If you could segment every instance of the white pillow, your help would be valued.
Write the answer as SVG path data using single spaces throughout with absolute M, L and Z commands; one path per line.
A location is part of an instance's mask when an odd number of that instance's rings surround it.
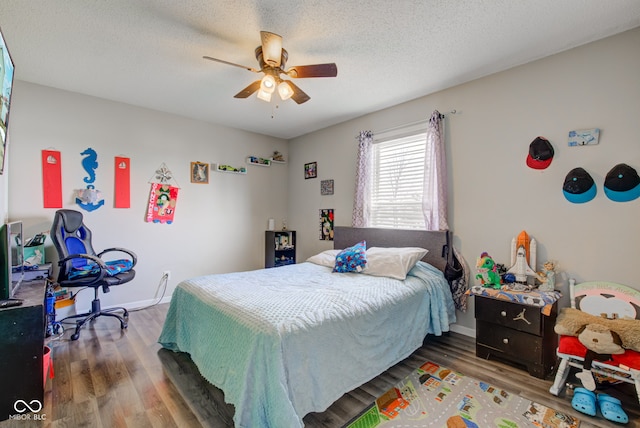
M 305 261 L 324 266 L 334 268 L 336 255 L 342 250 L 336 249 L 332 250 L 326 250 L 320 253 L 310 257 Z
M 417 247 L 400 247 L 396 248 L 392 247 L 387 248 L 379 247 L 372 247 L 367 249 L 367 266 L 361 273 L 376 276 L 381 276 L 404 280 L 407 274 L 415 265 L 420 260 L 429 252 L 426 249 Z

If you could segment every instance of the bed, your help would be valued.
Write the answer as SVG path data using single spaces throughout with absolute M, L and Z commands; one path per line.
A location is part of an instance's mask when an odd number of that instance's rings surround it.
M 336 227 L 334 248 L 347 248 L 365 239 L 368 247 L 421 247 L 430 250 L 408 273 L 405 280 L 357 273 L 333 273 L 331 267 L 309 262 L 269 269 L 203 276 L 181 282 L 174 291 L 159 343 L 169 350 L 188 353 L 204 378 L 224 392 L 225 401 L 235 407 L 234 422 L 236 427 L 303 427 L 302 419 L 307 413 L 323 411 L 343 394 L 370 380 L 409 355 L 422 344 L 426 334 L 443 334 L 455 320 L 455 310 L 448 283 L 443 276 L 447 252 L 447 232 L 403 231 Z

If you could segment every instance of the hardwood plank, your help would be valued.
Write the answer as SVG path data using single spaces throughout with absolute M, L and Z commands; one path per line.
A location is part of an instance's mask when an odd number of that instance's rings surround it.
M 169 304 L 163 304 L 130 313 L 129 328 L 122 331 L 117 321 L 109 318 L 99 319 L 84 328 L 78 341 L 68 340 L 74 328 L 69 327 L 61 338 L 49 342 L 54 364 L 55 378 L 47 382 L 43 412 L 47 419 L 38 426 L 57 428 L 96 427 L 206 427 L 223 428 L 232 427 L 233 407 L 225 403 L 222 391 L 205 381 L 186 354 L 175 353 L 162 349 L 157 342 Z M 599 417 L 591 418 L 573 410 L 570 404 L 571 392 L 566 390 L 559 398 L 547 392 L 553 380 L 532 378 L 525 370 L 499 361 L 476 358 L 474 339 L 453 333 L 438 337 L 428 337 L 420 348 L 404 360 L 360 387 L 345 394 L 323 412 L 307 414 L 303 420 L 307 428 L 340 427 L 358 414 L 393 385 L 427 360 L 431 360 L 467 375 L 487 381 L 510 392 L 578 417 L 583 421 L 581 427 L 620 427 Z M 624 408 L 632 421 L 626 427 L 639 427 L 640 407 L 632 387 L 628 384 L 604 391 L 621 399 Z M 25 428 L 25 421 L 0 421 L 0 428 Z

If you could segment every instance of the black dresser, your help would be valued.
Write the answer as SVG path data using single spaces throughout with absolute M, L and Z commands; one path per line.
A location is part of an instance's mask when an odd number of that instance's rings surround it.
M 539 378 L 545 378 L 553 371 L 556 361 L 557 336 L 553 330 L 557 314 L 557 300 L 553 305 L 550 315 L 544 315 L 539 307 L 482 296 L 475 295 L 476 341 L 476 356 L 483 358 L 497 357 L 526 367 L 530 375 Z
M 33 421 L 42 416 L 40 410 L 44 406 L 43 361 L 44 340 L 46 332 L 45 301 L 46 279 L 38 279 L 30 281 L 24 281 L 18 288 L 14 297 L 23 300 L 23 305 L 0 309 L 0 386 L 0 420 L 10 419 L 17 419 L 23 421 Z

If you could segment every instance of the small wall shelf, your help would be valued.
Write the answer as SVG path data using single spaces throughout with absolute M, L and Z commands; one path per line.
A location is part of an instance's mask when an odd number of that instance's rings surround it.
M 249 164 L 259 166 L 269 167 L 272 161 L 271 159 L 258 157 L 256 156 L 248 156 L 245 161 Z
M 223 173 L 244 174 L 248 173 L 247 172 L 245 167 L 238 167 L 240 168 L 230 166 L 225 164 L 214 164 L 216 163 L 212 164 L 213 170 Z
M 271 163 L 280 164 L 285 164 L 288 163 L 284 160 L 276 160 L 272 158 L 270 158 Z

